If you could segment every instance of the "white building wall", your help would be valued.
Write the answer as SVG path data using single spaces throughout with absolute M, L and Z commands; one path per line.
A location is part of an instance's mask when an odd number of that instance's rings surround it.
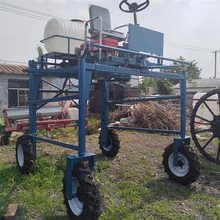
M 8 109 L 8 80 L 11 79 L 28 80 L 29 78 L 30 77 L 26 74 L 18 74 L 0 73 L 0 112 L 2 115 L 2 111 L 5 109 Z M 44 99 L 53 97 L 56 94 L 54 93 L 44 93 L 43 97 Z M 55 85 L 56 81 L 56 78 L 50 77 L 44 79 Z M 46 89 L 54 89 L 52 90 L 56 89 L 48 84 L 44 83 L 43 83 L 43 88 Z M 57 103 L 51 103 L 48 105 L 57 105 Z
M 28 80 L 28 75 L 26 74 L 17 74 L 1 73 L 0 76 L 0 112 L 2 113 L 3 110 L 8 108 L 8 79 L 17 79 Z

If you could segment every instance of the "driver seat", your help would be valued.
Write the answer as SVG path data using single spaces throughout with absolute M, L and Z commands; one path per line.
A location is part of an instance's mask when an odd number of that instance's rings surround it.
M 102 37 L 107 37 L 115 39 L 119 41 L 121 41 L 125 40 L 125 37 L 123 33 L 111 29 L 111 23 L 109 10 L 100 6 L 94 5 L 90 5 L 89 9 L 89 13 L 90 19 L 99 16 L 102 18 Z M 90 22 L 90 26 L 89 33 L 91 34 L 91 38 L 93 39 L 97 39 L 99 38 L 101 22 L 100 19 L 96 19 L 91 21 Z

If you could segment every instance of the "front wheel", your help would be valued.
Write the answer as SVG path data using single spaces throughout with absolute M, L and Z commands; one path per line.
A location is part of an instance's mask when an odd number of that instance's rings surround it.
M 188 146 L 181 145 L 178 149 L 178 166 L 174 166 L 174 155 L 173 150 L 174 148 L 173 143 L 166 148 L 164 153 L 163 156 L 163 163 L 165 170 L 165 171 L 168 175 L 170 179 L 174 180 L 181 184 L 186 185 L 190 184 L 196 181 L 198 178 L 200 174 L 200 163 L 198 159 L 198 156 L 194 153 L 192 148 Z
M 120 142 L 117 134 L 114 130 L 110 129 L 108 132 L 108 141 L 107 145 L 106 143 L 101 141 L 101 134 L 100 134 L 99 139 L 100 149 L 102 150 L 102 154 L 103 153 L 107 156 L 112 157 L 116 156 L 119 151 L 120 147 Z
M 98 188 L 98 184 L 94 177 L 94 172 L 89 171 L 91 170 L 82 163 L 78 163 L 80 164 L 75 164 L 72 173 L 72 199 L 68 200 L 66 197 L 66 172 L 63 179 L 63 184 L 64 202 L 67 208 L 67 213 L 70 215 L 71 219 L 83 220 L 92 219 L 98 219 L 99 215 L 101 214 L 100 207 L 100 194 Z
M 34 154 L 33 145 L 30 139 L 26 136 L 22 136 L 20 137 L 19 137 L 16 143 L 16 160 L 19 170 L 23 173 L 30 173 L 33 167 L 34 163 Z

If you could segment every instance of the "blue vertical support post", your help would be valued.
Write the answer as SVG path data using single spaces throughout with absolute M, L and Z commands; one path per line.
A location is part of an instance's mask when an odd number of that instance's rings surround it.
M 31 68 L 37 69 L 35 70 L 37 71 L 29 72 L 29 134 L 30 134 L 36 135 L 36 124 L 37 118 L 36 114 L 37 108 L 37 104 L 32 101 L 34 101 L 38 99 L 39 90 L 41 77 L 40 76 L 37 72 L 38 72 L 36 65 L 33 60 L 29 62 L 30 68 Z M 32 142 L 34 149 L 35 161 L 36 159 L 36 140 L 32 138 Z
M 84 57 L 80 57 L 79 60 L 78 70 L 79 78 L 79 133 L 78 144 L 79 148 L 78 153 L 79 156 L 84 156 L 85 154 L 85 148 L 86 122 L 86 90 L 87 92 L 86 85 L 86 72 L 85 65 L 86 67 L 86 62 Z
M 184 78 L 180 80 L 180 88 L 181 106 L 181 123 L 180 134 L 180 138 L 174 138 L 174 166 L 178 166 L 178 148 L 180 147 L 181 143 L 185 142 L 188 144 L 190 144 L 190 138 L 187 138 L 186 135 L 186 71 L 182 71 L 182 76 L 183 74 Z
M 108 126 L 109 120 L 108 122 L 109 108 L 109 102 L 108 104 L 109 96 L 109 82 L 105 81 L 99 81 L 99 84 L 101 88 L 101 98 L 102 102 L 101 109 L 101 144 L 103 147 L 107 147 L 108 143 Z
M 79 57 L 78 62 L 78 66 L 79 86 L 79 120 L 78 125 L 79 129 L 78 138 L 78 156 L 80 157 L 84 157 L 85 153 L 85 138 L 86 132 L 85 134 L 86 124 L 86 82 L 86 72 L 85 67 L 86 63 L 84 57 Z M 67 160 L 66 169 L 66 192 L 67 198 L 68 200 L 72 199 L 72 171 L 74 168 L 74 161 L 68 157 L 67 156 L 66 162 Z
M 181 79 L 180 82 L 180 86 L 181 102 L 181 138 L 185 138 L 186 128 L 186 72 L 184 71 L 182 71 L 182 75 L 184 76 L 184 79 Z
M 72 199 L 72 172 L 74 168 L 74 164 L 80 162 L 84 161 L 88 161 L 91 170 L 94 171 L 95 159 L 95 154 L 89 153 L 86 154 L 85 150 L 86 138 L 85 139 L 86 133 L 86 103 L 89 95 L 89 91 L 91 84 L 91 82 L 92 72 L 86 71 L 86 62 L 84 57 L 80 57 L 78 60 L 78 64 L 79 88 L 79 120 L 78 124 L 79 128 L 78 141 L 78 156 L 72 155 L 74 156 L 67 156 L 66 175 L 66 193 L 67 197 L 65 197 L 69 200 Z

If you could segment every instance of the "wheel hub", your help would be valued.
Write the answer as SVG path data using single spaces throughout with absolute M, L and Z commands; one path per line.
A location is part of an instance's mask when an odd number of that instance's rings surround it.
M 182 169 L 185 164 L 184 163 L 182 160 L 178 160 L 178 166 Z
M 188 160 L 183 153 L 179 152 L 178 155 L 178 166 L 174 166 L 174 155 L 173 153 L 169 156 L 168 163 L 170 169 L 173 174 L 179 177 L 183 177 L 184 176 L 188 173 L 189 169 L 189 162 Z

